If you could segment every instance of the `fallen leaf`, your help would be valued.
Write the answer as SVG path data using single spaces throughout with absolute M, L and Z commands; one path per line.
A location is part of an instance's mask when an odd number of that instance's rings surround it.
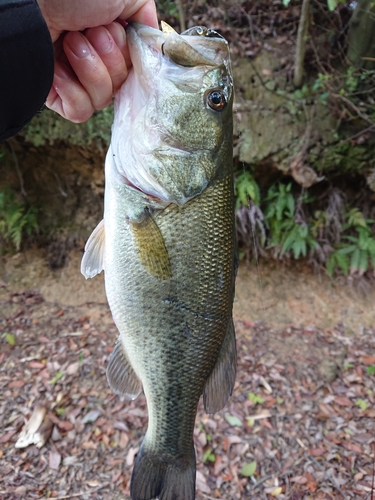
M 238 417 L 230 415 L 231 414 L 225 414 L 225 418 L 228 423 L 232 426 L 237 426 L 242 427 L 242 423 L 240 419 Z
M 43 369 L 45 368 L 45 364 L 34 360 L 29 362 L 29 367 L 32 368 L 39 369 Z
M 242 468 L 240 471 L 240 474 L 245 477 L 249 477 L 253 476 L 256 470 L 257 465 L 257 461 L 253 461 L 243 467 Z
M 337 405 L 347 407 L 353 406 L 353 402 L 348 398 L 344 396 L 336 396 L 334 400 Z
M 18 430 L 11 430 L 7 432 L 7 433 L 0 437 L 0 443 L 7 443 L 13 436 L 17 431 Z
M 281 494 L 283 490 L 282 487 L 276 487 L 270 494 L 270 495 L 275 497 Z
M 27 492 L 27 487 L 23 485 L 16 487 L 14 491 L 15 494 L 24 497 L 24 496 Z
M 139 447 L 131 447 L 128 452 L 127 456 L 126 457 L 126 465 L 129 466 L 133 465 L 135 457 L 139 450 Z
M 317 448 L 311 449 L 310 447 L 309 452 L 309 454 L 316 457 L 324 455 L 324 454 L 326 451 L 326 449 L 322 447 L 321 448 Z
M 96 487 L 100 485 L 100 482 L 97 480 L 89 480 L 85 482 L 87 483 L 86 484 L 91 487 Z
M 9 333 L 5 333 L 5 338 L 6 340 L 10 346 L 14 346 L 15 344 L 15 336 L 13 334 Z
M 78 362 L 76 362 L 71 364 L 67 367 L 66 372 L 69 375 L 73 375 L 77 373 L 79 369 L 80 363 Z
M 129 437 L 128 436 L 125 432 L 121 432 L 120 434 L 119 445 L 121 449 L 127 448 L 126 447 L 129 441 Z
M 58 470 L 61 462 L 61 454 L 59 453 L 55 450 L 50 450 L 49 455 L 49 467 L 54 470 Z
M 197 471 L 196 474 L 196 485 L 197 489 L 203 493 L 209 494 L 210 492 L 211 494 L 211 490 L 207 484 L 206 478 L 204 476 L 200 471 Z
M 83 424 L 95 422 L 101 414 L 102 412 L 99 410 L 91 410 L 83 417 L 82 422 Z
M 30 446 L 28 445 L 39 443 L 40 439 L 40 434 L 39 436 L 38 431 L 41 426 L 46 414 L 46 408 L 38 403 L 34 409 L 32 414 L 22 430 L 15 445 L 16 448 L 24 448 Z M 52 432 L 52 426 L 51 429 Z
M 8 384 L 8 388 L 14 388 L 18 389 L 23 387 L 26 384 L 25 381 L 21 380 L 13 380 Z
M 369 365 L 374 365 L 375 363 L 375 356 L 362 356 L 362 358 L 361 358 L 364 365 L 368 366 Z

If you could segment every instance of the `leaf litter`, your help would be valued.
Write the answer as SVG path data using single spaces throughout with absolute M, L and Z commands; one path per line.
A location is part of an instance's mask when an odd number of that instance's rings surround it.
M 375 330 L 364 330 L 358 337 L 341 325 L 328 331 L 310 325 L 304 328 L 290 327 L 277 332 L 260 323 L 252 323 L 235 318 L 239 358 L 237 382 L 230 403 L 218 414 L 206 415 L 200 402 L 197 416 L 194 439 L 197 451 L 197 499 L 235 500 L 242 498 L 267 499 L 371 499 L 375 441 L 375 373 L 366 369 L 374 364 Z M 35 290 L 5 297 L 0 304 L 6 316 L 0 321 L 0 498 L 6 500 L 21 498 L 36 499 L 47 498 L 128 499 L 132 467 L 147 425 L 147 409 L 143 395 L 131 403 L 111 393 L 106 380 L 105 369 L 117 335 L 109 310 L 101 304 L 65 308 L 63 315 L 59 304 L 47 303 Z M 46 443 L 29 438 L 31 445 L 20 447 L 31 428 L 31 434 L 41 433 Z M 3 331 L 11 334 L 15 341 L 13 345 L 2 335 Z

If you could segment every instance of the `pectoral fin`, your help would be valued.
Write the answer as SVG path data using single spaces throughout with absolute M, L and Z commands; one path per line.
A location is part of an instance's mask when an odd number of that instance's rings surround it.
M 115 346 L 110 358 L 107 368 L 107 380 L 112 391 L 127 398 L 132 400 L 136 399 L 142 390 L 142 384 L 141 382 L 135 373 L 130 363 L 122 344 L 121 338 L 119 337 L 116 342 Z
M 224 407 L 232 393 L 235 381 L 236 371 L 236 361 L 237 359 L 234 326 L 231 318 L 228 325 L 228 330 L 223 342 L 220 353 L 215 366 L 204 387 L 203 396 L 204 405 L 206 413 L 212 414 L 220 410 Z
M 92 233 L 89 238 L 85 246 L 85 252 L 82 259 L 81 266 L 81 272 L 86 279 L 92 278 L 98 274 L 104 269 L 103 265 L 104 251 L 104 243 L 105 239 L 104 228 L 104 220 L 102 220 L 97 226 Z
M 168 252 L 163 237 L 157 224 L 149 213 L 141 222 L 130 222 L 130 223 L 137 247 L 140 260 L 144 267 L 149 273 L 158 278 L 163 279 L 167 279 L 171 277 L 171 267 Z

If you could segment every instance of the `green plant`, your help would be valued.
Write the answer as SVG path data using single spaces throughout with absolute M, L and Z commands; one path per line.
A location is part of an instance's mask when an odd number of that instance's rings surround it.
M 327 263 L 327 269 L 331 277 L 337 266 L 345 275 L 357 273 L 362 276 L 370 267 L 370 263 L 375 270 L 375 237 L 373 229 L 371 225 L 375 222 L 371 219 L 365 219 L 362 213 L 356 208 L 352 208 L 346 215 L 347 222 L 343 227 L 343 231 L 353 229 L 358 234 L 344 235 L 342 239 L 350 242 L 350 244 L 343 242 L 336 245 L 336 249 L 329 257 Z
M 363 412 L 366 411 L 367 407 L 367 402 L 364 400 L 360 398 L 355 401 L 355 405 L 359 407 Z
M 236 178 L 235 184 L 235 189 L 237 198 L 236 207 L 238 210 L 241 206 L 248 206 L 249 199 L 253 201 L 255 205 L 260 206 L 260 190 L 258 185 L 251 173 L 249 171 L 245 171 Z
M 37 210 L 34 206 L 29 206 L 23 201 L 17 201 L 15 192 L 9 188 L 6 188 L 0 191 L 0 241 L 6 248 L 7 246 L 19 251 L 21 244 L 24 235 L 29 235 L 38 228 L 37 221 Z
M 208 448 L 205 452 L 203 458 L 203 463 L 210 462 L 215 462 L 216 458 L 214 454 L 210 448 Z
M 265 400 L 264 399 L 264 398 L 251 392 L 248 396 L 248 399 L 253 402 L 254 405 L 261 404 L 263 404 Z
M 297 217 L 296 210 L 295 201 L 291 191 L 292 183 L 286 185 L 279 183 L 270 187 L 266 200 L 266 204 L 265 217 L 268 222 L 270 231 L 269 248 L 278 247 L 281 256 L 290 251 L 292 252 L 295 259 L 299 258 L 301 255 L 306 256 L 308 248 L 314 250 L 319 246 L 318 243 L 311 234 L 311 227 L 303 220 L 301 216 Z M 299 200 L 299 208 L 303 202 L 308 203 L 313 200 L 306 197 Z
M 157 7 L 159 12 L 164 16 L 173 16 L 178 18 L 178 10 L 176 4 L 173 0 L 159 0 L 155 3 L 157 3 Z

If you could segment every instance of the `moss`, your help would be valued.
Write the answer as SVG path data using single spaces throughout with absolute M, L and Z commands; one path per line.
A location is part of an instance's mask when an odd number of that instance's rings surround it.
M 40 114 L 36 115 L 30 123 L 20 134 L 29 143 L 37 147 L 47 145 L 52 145 L 58 142 L 63 142 L 68 145 L 81 146 L 87 148 L 95 147 L 101 150 L 109 144 L 110 139 L 111 127 L 113 120 L 113 106 L 101 111 L 96 112 L 86 123 L 76 124 L 64 119 L 57 114 L 50 110 L 44 109 Z

